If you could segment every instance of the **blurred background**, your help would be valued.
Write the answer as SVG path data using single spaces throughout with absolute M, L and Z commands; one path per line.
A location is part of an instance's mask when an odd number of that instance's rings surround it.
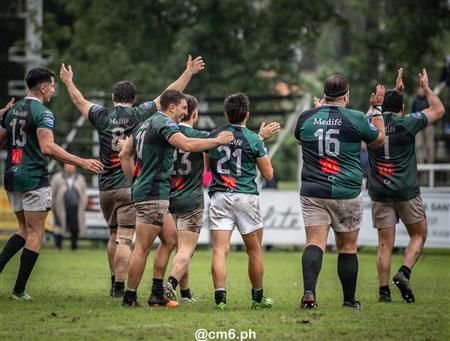
M 24 75 L 29 67 L 46 66 L 55 71 L 59 91 L 49 106 L 57 117 L 56 140 L 71 152 L 83 156 L 98 156 L 97 138 L 90 124 L 81 120 L 58 76 L 61 63 L 71 64 L 75 72 L 74 81 L 85 96 L 96 102 L 110 107 L 112 86 L 118 81 L 124 79 L 132 80 L 138 87 L 138 103 L 155 98 L 184 70 L 188 54 L 204 57 L 206 69 L 194 77 L 185 91 L 200 98 L 201 129 L 210 129 L 223 122 L 222 100 L 229 94 L 242 90 L 251 97 L 252 128 L 256 129 L 262 121 L 277 120 L 286 126 L 289 116 L 301 107 L 311 106 L 311 96 L 321 97 L 323 80 L 332 73 L 341 73 L 350 80 L 350 108 L 366 111 L 373 87 L 380 81 L 388 88 L 394 88 L 397 69 L 403 66 L 407 112 L 411 112 L 416 93 L 418 72 L 425 66 L 429 74 L 431 87 L 436 88 L 447 109 L 444 118 L 434 126 L 432 156 L 426 151 L 420 163 L 443 164 L 450 162 L 450 0 L 323 0 L 317 1 L 269 0 L 89 0 L 2 0 L 0 4 L 0 103 L 2 107 L 12 96 L 19 98 L 25 95 Z M 281 139 L 273 141 L 277 152 L 273 157 L 276 181 L 272 186 L 281 189 L 298 189 L 299 150 L 290 130 Z M 430 177 L 426 174 L 420 178 L 423 185 L 450 186 L 449 171 L 444 169 Z M 88 184 L 95 185 L 96 180 L 87 176 Z M 58 165 L 52 164 L 52 172 L 58 171 Z

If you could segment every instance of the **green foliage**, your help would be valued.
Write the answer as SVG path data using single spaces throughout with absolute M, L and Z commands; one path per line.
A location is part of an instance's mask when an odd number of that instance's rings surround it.
M 75 253 L 66 249 L 60 252 L 44 247 L 26 290 L 34 299 L 33 303 L 12 301 L 8 297 L 15 279 L 20 257 L 16 256 L 1 274 L 0 291 L 1 340 L 111 340 L 194 340 L 194 333 L 199 327 L 211 331 L 227 331 L 234 328 L 237 333 L 251 329 L 256 332 L 256 340 L 297 340 L 301 339 L 346 340 L 448 340 L 450 333 L 449 328 L 450 298 L 449 285 L 449 254 L 432 254 L 427 250 L 413 271 L 412 283 L 416 296 L 417 303 L 409 305 L 402 302 L 396 288 L 392 287 L 393 304 L 384 304 L 376 302 L 378 290 L 374 253 L 359 255 L 358 298 L 364 305 L 362 310 L 343 309 L 341 287 L 336 271 L 337 254 L 326 253 L 325 257 L 317 288 L 319 308 L 312 311 L 303 311 L 298 308 L 302 287 L 300 268 L 300 253 L 277 252 L 265 253 L 265 275 L 264 286 L 266 294 L 274 299 L 274 307 L 269 310 L 251 310 L 250 284 L 247 273 L 247 256 L 245 252 L 231 252 L 228 261 L 228 303 L 224 312 L 214 308 L 212 283 L 210 272 L 211 251 L 197 251 L 192 261 L 190 278 L 192 290 L 197 300 L 196 305 L 182 305 L 174 309 L 150 308 L 145 306 L 150 291 L 152 250 L 138 293 L 138 298 L 145 308 L 135 309 L 125 309 L 120 306 L 120 300 L 108 297 L 109 273 L 105 249 L 82 249 Z M 392 269 L 397 269 L 401 264 L 401 256 L 394 255 Z

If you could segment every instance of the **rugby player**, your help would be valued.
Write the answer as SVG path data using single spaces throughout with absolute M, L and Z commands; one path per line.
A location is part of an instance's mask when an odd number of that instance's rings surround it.
M 107 250 L 109 264 L 111 275 L 111 285 L 110 296 L 115 297 L 123 297 L 127 267 L 131 253 L 132 239 L 135 229 L 136 212 L 131 199 L 131 184 L 125 177 L 121 168 L 118 156 L 119 151 L 117 144 L 119 140 L 129 136 L 135 128 L 160 109 L 160 97 L 133 108 L 137 93 L 135 85 L 129 81 L 120 81 L 114 86 L 112 96 L 113 108 L 106 108 L 86 100 L 73 83 L 73 72 L 71 66 L 66 67 L 62 63 L 60 75 L 74 104 L 85 118 L 89 120 L 98 132 L 100 141 L 100 159 L 105 167 L 99 178 L 100 202 L 103 215 L 109 227 L 110 235 Z M 168 89 L 183 91 L 189 82 L 192 76 L 202 70 L 205 65 L 201 57 L 193 59 L 189 55 L 185 70 L 176 81 L 169 85 Z
M 405 225 L 410 238 L 409 242 L 404 254 L 402 265 L 393 277 L 393 282 L 399 289 L 403 300 L 408 303 L 413 303 L 415 299 L 410 283 L 411 272 L 421 253 L 427 236 L 427 222 L 418 182 L 417 165 L 415 151 L 415 136 L 429 124 L 432 124 L 443 117 L 445 110 L 443 104 L 430 88 L 427 73 L 424 68 L 419 75 L 419 83 L 425 94 L 430 107 L 418 112 L 414 112 L 408 115 L 404 115 L 405 106 L 402 91 L 402 68 L 398 72 L 396 89 L 386 91 L 382 106 L 376 109 L 380 111 L 369 113 L 371 117 L 381 116 L 385 124 L 385 134 L 384 147 L 376 148 L 372 146 L 368 147 L 370 168 L 368 180 L 368 188 L 372 203 L 372 212 L 373 226 L 378 230 L 378 243 L 377 266 L 379 285 L 379 302 L 392 302 L 389 284 L 392 252 L 395 240 L 395 225 L 401 220 Z
M 178 238 L 177 247 L 177 252 L 174 258 L 171 274 L 165 286 L 165 294 L 172 300 L 177 300 L 176 289 L 180 283 L 181 302 L 195 303 L 189 287 L 189 263 L 197 245 L 199 234 L 203 224 L 203 212 L 204 208 L 203 195 L 204 154 L 202 152 L 192 153 L 177 149 L 175 153 L 175 160 L 171 177 L 171 185 L 169 210 L 173 216 L 177 229 Z M 207 138 L 210 134 L 193 128 L 198 119 L 198 100 L 193 96 L 187 94 L 188 114 L 182 118 L 179 128 L 187 137 Z M 259 135 L 266 140 L 279 131 L 280 126 L 278 122 L 272 122 L 266 125 L 264 121 L 260 128 Z
M 314 308 L 316 304 L 316 286 L 322 263 L 323 253 L 325 249 L 330 226 L 334 229 L 338 254 L 338 274 L 342 285 L 343 295 L 343 306 L 357 308 L 362 307 L 355 297 L 358 270 L 357 247 L 357 236 L 362 223 L 363 210 L 361 192 L 363 173 L 360 164 L 360 146 L 362 140 L 373 147 L 383 144 L 384 134 L 384 124 L 381 117 L 374 117 L 372 125 L 362 112 L 346 108 L 350 100 L 348 80 L 339 75 L 333 75 L 326 80 L 324 86 L 324 98 L 320 101 L 316 101 L 316 108 L 307 110 L 300 114 L 294 134 L 303 148 L 303 161 L 300 196 L 301 205 L 306 234 L 306 243 L 302 258 L 302 265 L 304 292 L 300 304 L 301 308 Z M 372 94 L 370 101 L 372 107 L 383 104 L 384 86 L 378 85 L 375 94 Z
M 133 179 L 132 188 L 132 197 L 137 211 L 136 220 L 136 245 L 129 264 L 127 288 L 122 304 L 129 307 L 138 306 L 136 292 L 140 282 L 150 250 L 156 237 L 159 236 L 164 252 L 160 249 L 154 259 L 153 272 L 153 283 L 151 293 L 147 303 L 151 306 L 161 306 L 174 307 L 178 303 L 169 299 L 164 296 L 163 280 L 170 254 L 177 242 L 176 228 L 172 217 L 169 213 L 170 177 L 174 159 L 174 149 L 178 148 L 187 152 L 199 152 L 231 141 L 233 137 L 231 133 L 224 133 L 214 138 L 188 138 L 180 130 L 177 124 L 187 112 L 187 102 L 184 94 L 175 90 L 166 90 L 160 97 L 161 112 L 156 113 L 144 122 L 122 146 L 119 156 L 124 173 L 128 179 Z M 132 156 L 136 155 L 136 164 L 133 168 Z
M 53 130 L 55 125 L 55 116 L 44 104 L 49 102 L 55 93 L 54 73 L 50 70 L 45 68 L 33 68 L 26 74 L 26 82 L 28 89 L 27 96 L 13 105 L 3 116 L 0 131 L 0 145 L 7 139 L 7 151 L 6 168 L 4 178 L 5 187 L 10 202 L 19 224 L 19 229 L 7 242 L 0 255 L 0 273 L 14 255 L 23 247 L 18 275 L 11 297 L 18 300 L 31 300 L 31 296 L 24 292 L 27 282 L 39 255 L 41 243 L 45 230 L 45 220 L 51 207 L 51 191 L 47 167 L 48 163 L 48 156 L 63 162 L 78 166 L 92 172 L 98 173 L 103 170 L 103 166 L 99 161 L 91 159 L 83 159 L 67 152 L 54 142 Z
M 209 150 L 207 157 L 213 178 L 209 191 L 211 199 L 210 208 L 210 228 L 212 235 L 213 252 L 212 261 L 212 274 L 215 291 L 215 302 L 218 309 L 225 309 L 227 293 L 225 289 L 226 275 L 226 261 L 230 246 L 230 240 L 234 227 L 237 227 L 245 244 L 248 257 L 248 273 L 252 287 L 251 292 L 252 308 L 272 308 L 272 299 L 264 297 L 263 284 L 264 269 L 261 246 L 263 235 L 263 222 L 260 212 L 258 191 L 255 181 L 257 175 L 256 166 L 260 171 L 262 176 L 268 181 L 273 178 L 273 169 L 262 138 L 245 127 L 250 115 L 248 97 L 242 93 L 237 93 L 227 97 L 224 102 L 224 111 L 229 123 L 214 130 L 210 136 L 215 136 L 224 132 L 232 132 L 235 138 L 227 144 Z

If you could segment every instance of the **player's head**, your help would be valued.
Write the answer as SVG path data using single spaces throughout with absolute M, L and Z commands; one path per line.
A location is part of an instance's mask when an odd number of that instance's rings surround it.
M 29 90 L 34 95 L 43 100 L 44 103 L 49 102 L 52 97 L 56 91 L 54 77 L 55 77 L 54 73 L 50 70 L 46 68 L 33 68 L 27 72 L 26 77 L 26 83 Z
M 180 120 L 187 114 L 188 108 L 187 100 L 185 95 L 181 91 L 170 89 L 163 92 L 160 98 L 161 111 L 163 112 L 173 119 L 178 123 L 182 121 Z
M 182 122 L 186 122 L 191 120 L 192 119 L 194 124 L 197 122 L 198 118 L 198 101 L 194 96 L 187 94 L 186 95 L 188 109 L 187 107 L 187 114 L 182 118 Z
M 348 80 L 341 75 L 337 74 L 338 75 L 333 75 L 327 78 L 324 84 L 324 95 L 326 102 L 341 102 L 346 106 L 349 102 L 349 84 Z
M 228 119 L 230 124 L 238 124 L 242 123 L 248 119 L 249 113 L 249 98 L 245 94 L 241 93 L 238 93 L 227 96 L 224 102 L 224 112 Z
M 397 90 L 393 89 L 391 90 L 387 90 L 385 94 L 384 99 L 382 106 L 382 111 L 385 112 L 401 113 L 404 109 L 404 102 L 402 93 Z
M 127 80 L 123 80 L 116 83 L 113 88 L 112 98 L 113 102 L 118 103 L 120 103 L 133 104 L 136 98 L 137 93 L 137 89 L 133 82 Z

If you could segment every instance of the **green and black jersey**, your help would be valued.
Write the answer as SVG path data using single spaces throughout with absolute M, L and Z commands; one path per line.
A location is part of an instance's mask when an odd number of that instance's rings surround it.
M 182 214 L 199 209 L 203 209 L 204 204 L 203 195 L 203 186 L 202 182 L 204 169 L 204 161 L 203 152 L 187 152 L 177 149 L 175 151 L 173 168 L 170 183 L 170 213 Z M 182 123 L 179 126 L 180 131 L 189 138 L 209 138 L 209 133 L 197 130 Z
M 174 134 L 181 132 L 176 122 L 161 112 L 158 112 L 149 118 L 137 129 L 133 133 L 133 139 L 135 151 L 135 157 L 136 163 L 135 168 L 135 172 L 132 185 L 132 197 L 134 202 L 139 202 L 151 200 L 169 200 L 170 188 L 170 177 L 173 164 L 175 148 L 167 140 Z
M 259 195 L 255 181 L 257 173 L 256 170 L 256 159 L 263 157 L 267 154 L 267 150 L 263 142 L 258 135 L 243 126 L 231 124 L 227 124 L 211 132 L 210 137 L 216 137 L 221 131 L 231 131 L 235 137 L 229 144 L 219 146 L 208 151 L 209 159 L 212 175 L 212 183 L 209 189 L 209 196 L 216 192 L 233 192 Z
M 325 105 L 321 107 L 304 111 L 299 117 L 294 134 L 295 138 L 302 144 L 303 158 L 303 166 L 301 176 L 301 195 L 318 198 L 337 199 L 351 199 L 356 197 L 360 194 L 363 175 L 360 163 L 361 140 L 370 143 L 378 137 L 378 129 L 371 124 L 362 112 L 338 106 Z
M 44 128 L 53 131 L 55 124 L 55 118 L 53 113 L 41 103 L 37 98 L 26 97 L 19 101 L 10 109 L 4 114 L 1 125 L 7 131 L 7 151 L 6 168 L 4 177 L 5 187 L 7 191 L 27 192 L 50 185 L 47 171 L 48 159 L 41 151 L 37 135 L 37 129 Z
M 123 139 L 131 134 L 135 128 L 157 111 L 156 104 L 152 101 L 148 101 L 136 107 L 131 107 L 118 105 L 111 109 L 98 105 L 94 105 L 90 108 L 88 118 L 98 132 L 99 136 L 100 152 L 100 161 L 104 164 L 104 169 L 101 173 L 99 179 L 99 189 L 103 191 L 128 187 L 131 185 L 124 175 L 120 163 L 118 156 L 119 152 L 117 144 L 119 140 Z
M 375 201 L 407 201 L 420 194 L 420 189 L 418 181 L 417 166 L 415 151 L 415 135 L 427 125 L 428 120 L 425 114 L 421 112 L 417 112 L 404 116 L 400 116 L 394 113 L 387 112 L 382 114 L 385 124 L 385 136 L 384 145 L 377 148 L 368 148 L 370 167 L 368 181 L 369 196 Z

